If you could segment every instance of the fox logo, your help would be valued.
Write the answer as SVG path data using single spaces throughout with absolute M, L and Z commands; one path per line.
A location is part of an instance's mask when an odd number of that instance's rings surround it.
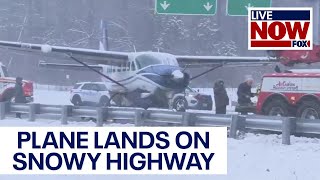
M 312 50 L 313 29 L 312 14 L 312 8 L 248 8 L 249 15 L 249 21 L 248 22 L 249 30 L 248 36 L 249 50 Z

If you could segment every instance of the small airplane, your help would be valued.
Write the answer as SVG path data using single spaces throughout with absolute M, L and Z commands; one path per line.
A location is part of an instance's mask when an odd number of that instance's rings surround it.
M 117 106 L 136 106 L 145 108 L 152 107 L 170 107 L 174 94 L 184 91 L 190 81 L 203 75 L 213 70 L 223 66 L 238 66 L 240 67 L 269 65 L 280 61 L 267 57 L 243 57 L 221 56 L 186 56 L 174 55 L 166 53 L 156 52 L 132 52 L 128 53 L 122 52 L 108 51 L 108 45 L 106 31 L 102 20 L 101 25 L 103 36 L 99 43 L 100 49 L 98 50 L 45 45 L 47 44 L 33 44 L 17 42 L 4 41 L 0 41 L 0 48 L 27 53 L 39 54 L 60 59 L 74 60 L 78 64 L 65 64 L 40 62 L 39 65 L 43 67 L 80 70 L 91 70 L 101 75 L 102 79 L 106 83 L 111 96 L 110 100 L 116 103 Z M 210 69 L 196 76 L 192 77 L 184 71 L 187 68 L 193 68 L 195 67 L 210 67 Z
M 265 57 L 245 57 L 211 56 L 179 56 L 166 53 L 154 52 L 135 52 L 129 53 L 100 50 L 85 49 L 46 45 L 4 41 L 0 41 L 0 48 L 28 53 L 39 54 L 60 59 L 69 59 L 78 62 L 78 64 L 65 64 L 40 62 L 40 66 L 63 69 L 91 70 L 96 72 L 102 76 L 102 80 L 106 82 L 113 102 L 120 106 L 135 106 L 147 108 L 150 107 L 169 107 L 174 94 L 181 92 L 189 85 L 190 80 L 194 79 L 188 73 L 184 72 L 184 68 L 211 66 L 211 70 L 224 66 L 255 66 L 268 65 L 279 61 Z M 87 64 L 88 62 L 93 64 Z

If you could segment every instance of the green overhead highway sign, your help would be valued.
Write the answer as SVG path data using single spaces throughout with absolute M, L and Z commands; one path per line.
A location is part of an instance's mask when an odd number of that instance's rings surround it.
M 155 7 L 156 5 L 155 9 L 156 13 L 160 14 L 164 14 L 185 15 L 215 15 L 217 7 L 217 0 L 156 0 Z
M 247 9 L 250 7 L 271 7 L 272 3 L 272 0 L 227 0 L 227 15 L 232 16 L 247 16 L 248 14 L 248 13 Z

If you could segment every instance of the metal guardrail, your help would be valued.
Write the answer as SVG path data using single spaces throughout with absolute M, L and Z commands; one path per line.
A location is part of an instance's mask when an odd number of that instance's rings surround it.
M 65 105 L 60 106 L 56 105 L 28 104 L 21 104 L 5 102 L 0 102 L 0 120 L 4 119 L 9 115 L 16 113 L 28 114 L 28 121 L 34 121 L 37 119 L 51 119 L 54 117 L 60 119 L 62 124 L 66 125 L 72 119 L 92 118 L 96 119 L 96 126 L 100 127 L 111 120 L 113 122 L 124 122 L 133 124 L 136 126 L 226 126 L 230 128 L 229 137 L 233 138 L 237 138 L 238 132 L 248 129 L 255 130 L 265 130 L 282 133 L 282 144 L 290 144 L 290 136 L 296 133 L 309 134 L 320 134 L 320 120 L 302 120 L 290 117 L 276 117 L 252 115 L 245 116 L 239 115 L 218 115 L 210 113 L 178 112 L 174 112 L 169 110 L 146 110 L 138 108 L 110 107 L 80 107 Z

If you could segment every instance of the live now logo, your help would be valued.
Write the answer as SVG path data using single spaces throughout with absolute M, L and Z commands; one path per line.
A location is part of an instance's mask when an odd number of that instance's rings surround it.
M 313 39 L 313 35 L 312 8 L 248 8 L 248 49 L 251 50 L 312 50 Z

